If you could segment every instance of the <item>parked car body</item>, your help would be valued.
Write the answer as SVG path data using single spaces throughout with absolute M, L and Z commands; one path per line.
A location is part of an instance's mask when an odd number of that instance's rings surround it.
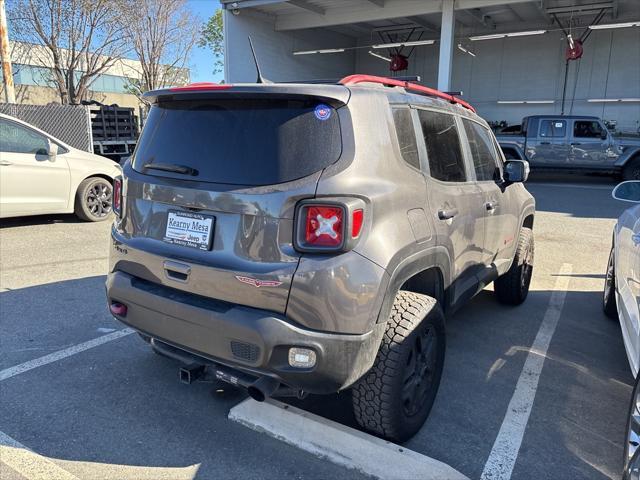
M 456 309 L 494 280 L 499 301 L 519 305 L 527 296 L 533 263 L 534 200 L 522 184 L 529 172 L 525 161 L 505 162 L 487 123 L 469 109 L 402 88 L 389 88 L 394 79 L 349 77 L 336 84 L 278 84 L 196 85 L 147 93 L 145 98 L 153 105 L 133 157 L 123 168 L 122 207 L 113 226 L 107 296 L 113 316 L 142 333 L 157 351 L 192 364 L 180 372 L 186 382 L 210 369 L 216 377 L 245 387 L 257 401 L 271 395 L 327 394 L 353 387 L 354 413 L 362 428 L 399 441 L 413 435 L 424 422 L 435 399 L 444 360 L 444 313 Z
M 76 213 L 82 220 L 93 221 L 105 220 L 111 212 L 112 192 L 113 179 L 121 173 L 120 167 L 108 159 L 74 148 L 38 129 L 24 122 L 0 113 L 0 218 L 45 214 L 64 213 Z
M 640 473 L 640 344 L 640 181 L 627 181 L 618 185 L 613 192 L 614 198 L 635 204 L 623 212 L 614 227 L 613 242 L 607 269 L 604 292 L 604 311 L 610 317 L 619 319 L 627 357 L 636 382 L 632 397 L 627 424 L 627 440 L 625 444 L 624 467 L 624 479 L 639 479 Z
M 538 115 L 523 118 L 521 133 L 512 135 L 501 133 L 497 137 L 506 158 L 528 160 L 532 169 L 552 169 L 622 174 L 626 180 L 640 179 L 640 138 L 624 137 L 614 137 L 601 120 L 596 117 L 584 116 L 570 116 Z

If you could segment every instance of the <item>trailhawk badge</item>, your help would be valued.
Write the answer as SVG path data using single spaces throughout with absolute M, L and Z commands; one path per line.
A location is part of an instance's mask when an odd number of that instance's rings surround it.
M 236 279 L 243 283 L 251 285 L 258 288 L 261 287 L 274 287 L 278 286 L 283 283 L 279 281 L 269 280 L 261 280 L 249 277 L 243 276 L 235 276 Z

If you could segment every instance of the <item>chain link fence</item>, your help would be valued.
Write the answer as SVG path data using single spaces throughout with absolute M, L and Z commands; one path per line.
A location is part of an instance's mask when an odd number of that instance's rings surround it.
M 57 138 L 75 148 L 93 153 L 93 141 L 91 127 L 91 118 L 88 106 L 80 105 L 60 105 L 56 104 L 44 105 L 28 105 L 0 103 L 0 113 L 12 116 L 32 125 Z

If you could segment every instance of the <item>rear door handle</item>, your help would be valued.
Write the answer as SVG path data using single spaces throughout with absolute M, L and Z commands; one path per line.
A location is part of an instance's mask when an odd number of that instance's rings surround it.
M 9 166 L 13 164 L 14 163 L 4 160 L 0 160 L 0 166 Z
M 640 245 L 640 234 L 635 234 L 631 237 L 634 244 L 636 246 Z
M 453 209 L 448 209 L 446 210 L 442 209 L 438 211 L 438 218 L 441 220 L 447 220 L 452 218 L 456 216 L 459 212 L 457 208 L 451 208 Z
M 490 201 L 485 203 L 485 207 L 487 211 L 493 212 L 499 205 L 497 202 L 493 201 Z
M 540 145 L 550 145 L 550 142 L 540 142 Z
M 569 144 L 572 146 L 578 146 L 582 144 L 577 142 L 573 142 Z

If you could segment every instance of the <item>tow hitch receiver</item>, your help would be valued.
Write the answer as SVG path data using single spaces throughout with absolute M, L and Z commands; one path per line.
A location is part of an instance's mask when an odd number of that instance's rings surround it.
M 191 384 L 199 379 L 204 375 L 205 371 L 205 366 L 201 364 L 191 363 L 191 364 L 184 366 L 179 369 L 179 378 L 181 383 L 187 384 Z

